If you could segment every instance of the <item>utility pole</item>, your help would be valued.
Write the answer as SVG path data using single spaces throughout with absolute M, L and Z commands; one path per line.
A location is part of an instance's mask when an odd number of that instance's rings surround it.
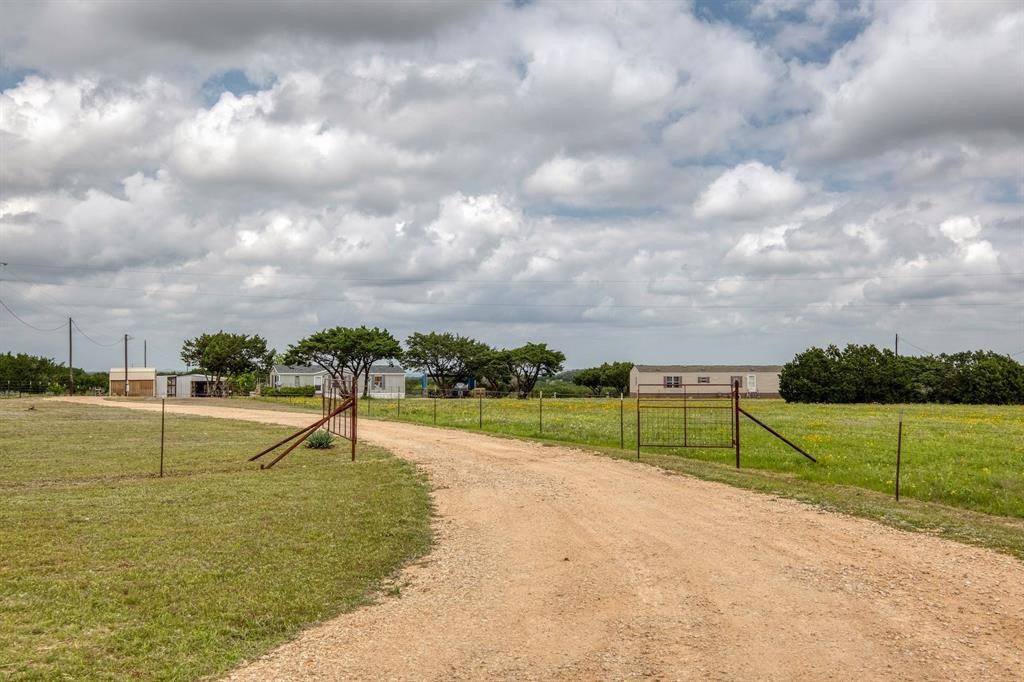
M 143 368 L 148 367 L 147 360 L 147 340 L 144 339 L 144 357 Z
M 124 389 L 123 393 L 126 398 L 128 395 L 129 377 L 128 374 L 128 335 L 127 332 L 124 336 Z
M 72 336 L 73 320 L 69 315 L 68 327 L 69 327 L 68 337 L 69 369 L 69 395 L 74 395 L 75 389 L 74 383 L 73 362 L 73 353 Z
M 896 333 L 895 338 L 895 350 L 894 350 L 896 357 L 899 357 L 899 352 L 898 348 L 899 340 L 898 333 Z

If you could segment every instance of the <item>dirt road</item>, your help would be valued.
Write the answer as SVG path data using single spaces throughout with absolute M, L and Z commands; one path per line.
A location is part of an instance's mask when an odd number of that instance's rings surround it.
M 808 506 L 576 451 L 455 431 L 365 420 L 360 423 L 362 436 L 415 463 L 431 476 L 438 515 L 436 550 L 401 574 L 401 595 L 312 628 L 264 658 L 232 673 L 232 680 L 303 679 L 838 679 L 1024 679 L 1024 564 L 1000 554 L 931 537 L 901 532 L 864 520 L 819 511 Z M 170 411 L 294 425 L 309 421 L 303 414 L 176 405 Z

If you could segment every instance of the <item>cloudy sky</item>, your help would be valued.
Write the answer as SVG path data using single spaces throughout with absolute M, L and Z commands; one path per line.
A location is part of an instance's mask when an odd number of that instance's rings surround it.
M 131 364 L 142 364 L 142 339 L 147 339 L 150 366 L 178 368 L 182 339 L 217 329 L 262 334 L 278 349 L 326 325 L 379 325 L 402 338 L 414 331 L 456 331 L 501 347 L 542 340 L 566 353 L 571 368 L 612 360 L 672 363 L 783 363 L 809 345 L 874 343 L 915 353 L 984 348 L 1024 357 L 1024 5 L 1018 0 L 927 3 L 819 0 L 611 2 L 289 2 L 5 2 L 0 34 L 0 262 L 0 298 L 11 311 L 0 309 L 0 349 L 66 358 L 67 329 L 56 329 L 70 314 L 76 320 L 76 364 L 99 370 L 121 363 L 120 335 L 131 334 Z

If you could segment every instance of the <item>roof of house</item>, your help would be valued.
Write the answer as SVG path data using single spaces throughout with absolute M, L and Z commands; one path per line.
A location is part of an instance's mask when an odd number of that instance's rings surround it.
M 318 366 L 302 366 L 280 365 L 273 365 L 273 371 L 279 374 L 314 375 L 322 373 L 326 373 L 324 369 Z
M 405 370 L 400 365 L 380 364 L 373 364 L 370 369 L 371 374 L 403 374 L 404 376 Z
M 280 375 L 286 374 L 293 375 L 314 375 L 326 373 L 326 370 L 318 366 L 305 366 L 273 365 L 273 371 Z M 404 370 L 400 365 L 378 364 L 373 364 L 370 369 L 370 374 L 404 374 Z
M 704 372 L 708 373 L 723 372 L 772 372 L 776 373 L 781 372 L 783 366 L 773 365 L 635 365 L 638 372 L 657 373 L 671 372 L 686 373 L 695 373 Z

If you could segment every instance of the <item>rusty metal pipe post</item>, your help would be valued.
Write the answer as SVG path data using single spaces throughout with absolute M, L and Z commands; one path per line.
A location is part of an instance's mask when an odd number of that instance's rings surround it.
M 637 415 L 636 424 L 636 449 L 637 459 L 640 460 L 641 436 L 641 421 L 640 398 L 638 391 L 636 406 L 636 417 Z
M 483 399 L 483 393 L 480 393 L 479 397 L 478 414 L 478 428 L 482 431 Z
M 165 405 L 166 399 L 162 397 L 161 404 L 161 430 L 160 453 L 160 467 L 159 476 L 162 478 L 164 474 L 165 428 Z
M 901 408 L 899 418 L 897 452 L 896 467 L 895 490 L 895 496 L 897 502 L 900 498 L 900 485 L 901 463 L 902 429 L 903 431 L 903 411 Z
M 624 449 L 624 394 L 620 391 L 620 449 Z
M 356 458 L 357 432 L 358 410 L 358 380 L 353 377 L 352 392 L 352 406 L 351 429 L 350 433 L 351 437 L 351 461 L 355 462 Z
M 740 467 L 740 424 L 739 391 L 739 381 L 734 381 L 733 392 L 733 407 L 735 455 L 735 465 L 738 470 Z

